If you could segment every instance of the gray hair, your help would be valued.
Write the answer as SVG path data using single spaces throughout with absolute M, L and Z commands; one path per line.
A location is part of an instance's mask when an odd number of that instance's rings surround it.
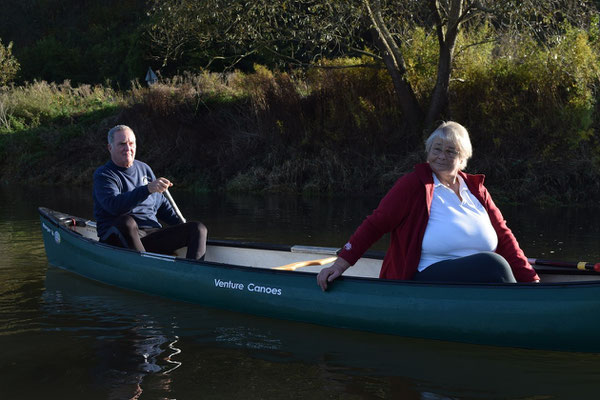
M 107 138 L 108 140 L 108 144 L 112 144 L 114 139 L 114 136 L 116 132 L 125 131 L 129 131 L 134 132 L 131 128 L 126 125 L 118 125 L 111 128 L 108 132 Z
M 434 140 L 438 138 L 452 143 L 457 147 L 458 155 L 460 162 L 459 166 L 461 170 L 466 167 L 468 159 L 470 159 L 472 155 L 472 146 L 467 129 L 459 123 L 453 121 L 449 121 L 443 123 L 434 130 L 425 142 L 425 149 L 428 154 L 431 150 Z

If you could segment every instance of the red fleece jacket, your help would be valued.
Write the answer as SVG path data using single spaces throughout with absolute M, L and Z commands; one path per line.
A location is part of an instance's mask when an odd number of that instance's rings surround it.
M 363 222 L 357 229 L 339 255 L 353 266 L 369 247 L 386 233 L 391 232 L 390 245 L 383 262 L 379 278 L 390 279 L 411 280 L 415 274 L 421 256 L 422 242 L 429 217 L 434 187 L 432 171 L 428 163 L 416 164 L 414 171 L 401 177 L 384 197 L 377 208 Z M 473 175 L 459 172 L 470 191 L 480 202 L 487 211 L 494 229 L 499 237 L 496 252 L 508 260 L 517 282 L 530 282 L 540 278 L 532 268 L 499 210 L 493 202 L 489 193 L 483 184 L 484 175 Z

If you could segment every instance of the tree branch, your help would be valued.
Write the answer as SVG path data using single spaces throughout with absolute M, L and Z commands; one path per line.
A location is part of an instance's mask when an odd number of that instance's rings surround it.
M 430 8 L 433 15 L 434 21 L 438 42 L 441 46 L 445 41 L 443 29 L 443 23 L 442 18 L 439 11 L 438 4 L 439 4 L 437 0 L 430 0 L 429 5 L 430 3 Z
M 370 0 L 363 0 L 375 29 L 377 32 L 385 49 L 392 58 L 396 68 L 403 75 L 406 71 L 406 66 L 403 57 L 387 27 L 382 17 L 380 0 L 373 0 L 373 6 Z

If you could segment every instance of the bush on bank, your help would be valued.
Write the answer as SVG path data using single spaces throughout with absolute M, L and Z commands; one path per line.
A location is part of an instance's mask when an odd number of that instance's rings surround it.
M 423 138 L 407 135 L 389 76 L 373 59 L 326 60 L 307 71 L 272 71 L 259 65 L 251 75 L 238 72 L 223 75 L 206 72 L 182 74 L 147 88 L 137 84 L 125 92 L 115 92 L 109 85 L 72 87 L 68 82 L 61 84 L 38 82 L 0 89 L 0 172 L 2 181 L 89 184 L 93 170 L 107 159 L 106 131 L 118 122 L 132 126 L 138 138 L 138 158 L 150 163 L 157 174 L 168 176 L 181 185 L 201 190 L 276 191 L 334 194 L 384 193 L 401 174 L 411 170 L 414 164 L 423 160 Z M 475 152 L 467 171 L 486 173 L 488 185 L 497 200 L 573 203 L 593 202 L 600 197 L 600 139 L 598 121 L 599 50 L 597 33 L 569 29 L 548 48 L 532 42 L 493 44 L 468 47 L 458 53 L 450 90 L 451 102 L 448 118 L 461 122 L 470 130 Z M 417 29 L 406 53 L 412 81 L 420 103 L 425 104 L 435 76 L 435 42 Z

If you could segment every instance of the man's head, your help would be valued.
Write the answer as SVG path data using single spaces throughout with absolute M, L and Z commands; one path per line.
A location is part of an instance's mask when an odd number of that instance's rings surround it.
M 109 130 L 108 135 L 108 149 L 111 156 L 111 160 L 118 166 L 128 168 L 132 166 L 135 158 L 136 148 L 136 139 L 132 129 L 125 125 L 118 125 Z

